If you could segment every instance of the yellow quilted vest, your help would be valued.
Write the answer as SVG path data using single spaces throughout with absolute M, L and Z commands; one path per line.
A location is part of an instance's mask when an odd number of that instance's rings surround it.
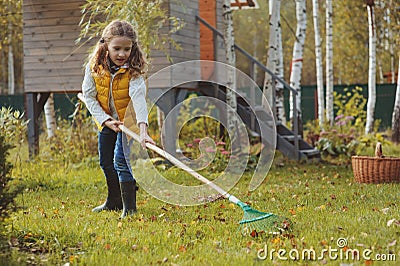
M 131 77 L 130 73 L 126 68 L 122 68 L 117 71 L 113 79 L 109 71 L 105 71 L 101 68 L 100 75 L 92 71 L 92 75 L 95 82 L 97 93 L 97 99 L 100 104 L 102 108 L 107 114 L 112 115 L 109 107 L 110 95 L 110 85 L 112 81 L 112 96 L 119 120 L 123 122 L 126 127 L 137 133 L 139 132 L 138 128 L 136 124 L 136 116 L 133 107 L 132 103 L 129 103 L 131 99 L 129 95 L 129 84 Z M 95 120 L 97 126 L 100 131 L 102 130 L 102 126 Z M 124 115 L 129 107 L 129 111 L 127 116 Z

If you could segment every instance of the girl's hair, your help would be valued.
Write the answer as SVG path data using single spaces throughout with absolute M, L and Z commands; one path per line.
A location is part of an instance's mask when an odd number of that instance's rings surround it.
M 108 69 L 108 58 L 107 60 L 108 43 L 115 37 L 128 37 L 132 42 L 132 48 L 131 53 L 127 61 L 129 67 L 129 71 L 132 76 L 136 77 L 144 73 L 145 73 L 147 63 L 145 59 L 144 54 L 141 49 L 138 43 L 137 38 L 137 34 L 132 25 L 125 21 L 115 20 L 107 25 L 102 34 L 101 38 L 89 60 L 89 64 L 91 65 L 93 70 L 96 74 L 100 74 L 101 70 L 100 65 L 104 69 Z

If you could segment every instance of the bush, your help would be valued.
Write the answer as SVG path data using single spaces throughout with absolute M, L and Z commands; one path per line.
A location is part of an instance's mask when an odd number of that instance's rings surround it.
M 13 146 L 6 142 L 5 136 L 0 135 L 0 224 L 9 216 L 10 212 L 15 210 L 14 199 L 16 195 L 16 191 L 12 192 L 9 191 L 9 187 L 8 185 L 12 178 L 11 177 L 12 164 L 7 161 L 7 156 L 9 155 L 9 151 Z
M 3 223 L 5 219 L 9 216 L 11 212 L 17 210 L 14 201 L 15 198 L 22 188 L 10 188 L 9 184 L 12 179 L 11 171 L 13 167 L 11 163 L 6 160 L 9 155 L 9 151 L 17 145 L 20 146 L 26 137 L 26 128 L 27 122 L 23 120 L 23 114 L 18 111 L 14 111 L 10 108 L 3 107 L 0 112 L 0 223 Z
M 76 106 L 75 112 L 69 116 L 69 119 L 59 119 L 57 122 L 57 129 L 54 137 L 47 143 L 49 144 L 41 147 L 41 160 L 49 160 L 61 163 L 67 166 L 70 165 L 78 166 L 94 160 L 97 155 L 97 129 L 92 119 L 87 110 L 83 107 L 81 103 L 77 103 Z
M 349 160 L 354 155 L 359 155 L 363 153 L 369 148 L 373 148 L 378 141 L 386 145 L 391 143 L 384 138 L 381 133 L 377 133 L 365 135 L 364 131 L 365 127 L 366 112 L 364 109 L 366 100 L 361 93 L 361 88 L 357 87 L 351 91 L 345 88 L 345 95 L 334 93 L 334 106 L 337 115 L 333 124 L 325 123 L 321 129 L 317 121 L 308 122 L 306 125 L 308 132 L 306 136 L 307 141 L 311 143 L 319 149 L 324 156 L 339 157 Z M 374 127 L 376 133 L 377 131 L 380 121 L 376 120 Z

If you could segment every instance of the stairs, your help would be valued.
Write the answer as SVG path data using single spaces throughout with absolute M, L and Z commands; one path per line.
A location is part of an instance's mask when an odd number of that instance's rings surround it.
M 297 136 L 290 130 L 281 124 L 276 124 L 277 140 L 277 149 L 290 159 L 299 160 L 307 159 L 320 160 L 321 156 L 319 150 L 313 147 L 303 140 L 301 136 Z M 276 82 L 282 84 L 284 88 L 292 92 L 292 99 L 294 103 L 294 109 L 297 109 L 296 103 L 297 91 L 294 89 L 282 79 L 274 74 L 271 70 L 267 69 L 263 64 L 242 48 L 235 44 L 234 45 L 234 49 L 248 60 L 250 66 L 248 75 L 254 79 L 254 70 L 256 66 L 266 73 L 271 76 L 272 84 Z M 256 122 L 255 115 L 243 99 L 239 97 L 237 102 L 238 104 L 238 113 L 249 128 L 254 132 L 259 132 L 259 127 Z M 221 100 L 225 101 L 225 93 L 223 88 L 217 88 L 217 92 L 208 86 L 200 86 L 200 91 L 205 95 L 219 98 Z M 273 123 L 273 118 L 261 108 L 256 108 L 257 118 L 270 127 Z M 223 39 L 223 34 L 202 18 L 196 15 L 196 20 L 204 26 L 213 32 L 214 36 Z M 298 128 L 297 121 L 297 112 L 295 112 L 294 123 L 294 128 Z M 218 50 L 214 50 L 214 54 L 218 52 Z M 273 105 L 271 108 L 276 109 Z
M 282 154 L 290 159 L 297 160 L 315 160 L 319 161 L 321 157 L 319 150 L 313 147 L 305 141 L 304 141 L 300 135 L 297 136 L 298 147 L 296 149 L 296 139 L 295 134 L 284 125 L 280 123 L 275 124 L 272 116 L 266 112 L 265 112 L 263 108 L 255 108 L 255 114 L 251 109 L 246 100 L 239 96 L 237 98 L 237 111 L 242 120 L 250 130 L 259 135 L 260 135 L 260 127 L 257 122 L 257 118 L 270 127 L 274 125 L 276 126 L 276 135 L 277 133 L 276 147 Z M 221 86 L 210 85 L 206 83 L 199 82 L 197 90 L 205 96 L 214 97 L 225 102 L 226 97 L 225 92 L 225 88 Z

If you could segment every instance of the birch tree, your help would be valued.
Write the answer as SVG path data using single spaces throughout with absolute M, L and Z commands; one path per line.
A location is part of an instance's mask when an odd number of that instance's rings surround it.
M 234 35 L 232 14 L 232 10 L 230 6 L 230 0 L 224 0 L 223 6 L 224 28 L 224 39 L 226 60 L 228 64 L 234 67 L 236 63 L 236 60 L 234 44 Z M 236 82 L 235 71 L 230 68 L 228 69 L 227 80 L 226 98 L 227 106 L 227 123 L 229 132 L 235 132 L 237 127 L 236 116 L 237 105 L 236 92 Z M 231 140 L 232 144 L 235 141 Z M 236 135 L 233 133 L 232 137 Z
M 328 120 L 332 126 L 334 121 L 333 98 L 333 17 L 332 0 L 326 0 L 326 114 L 327 122 Z
M 53 93 L 50 93 L 45 105 L 44 106 L 44 110 L 46 125 L 47 132 L 48 138 L 51 138 L 55 136 L 56 124 L 55 113 L 54 102 Z
M 399 58 L 398 73 L 397 84 L 396 95 L 393 113 L 392 116 L 392 141 L 398 143 L 400 142 L 400 56 Z
M 274 71 L 276 70 L 278 63 L 277 64 L 278 56 L 277 54 L 278 50 L 277 40 L 278 34 L 278 15 L 280 3 L 280 0 L 270 0 L 269 5 L 269 11 L 270 15 L 269 22 L 269 33 L 267 67 L 269 70 Z M 273 79 L 269 73 L 265 73 L 263 92 L 269 104 L 275 115 L 276 115 L 276 109 L 274 99 L 274 91 L 276 83 Z M 265 103 L 262 104 L 265 105 Z
M 369 60 L 368 83 L 368 91 L 367 112 L 365 134 L 373 133 L 374 117 L 375 106 L 376 98 L 376 30 L 375 26 L 374 5 L 374 0 L 366 0 L 367 5 L 368 17 L 369 39 Z
M 319 5 L 318 0 L 312 0 L 313 8 L 313 14 L 315 47 L 316 67 L 317 92 L 318 104 L 318 117 L 319 125 L 322 130 L 324 121 L 324 110 L 325 112 L 324 103 L 324 98 L 323 75 L 322 54 L 321 41 L 319 23 Z
M 280 19 L 280 15 L 281 5 L 279 0 L 276 6 L 277 11 L 276 14 L 276 29 L 277 37 L 276 35 L 277 55 L 276 68 L 275 73 L 279 78 L 284 79 L 283 51 L 282 40 L 282 31 Z M 276 117 L 277 121 L 283 123 L 281 124 L 286 124 L 286 117 L 284 105 L 284 85 L 278 81 L 276 84 L 276 95 L 275 99 L 276 111 Z M 271 5 L 272 7 L 272 0 L 270 0 Z M 271 9 L 270 10 L 271 13 Z
M 296 111 L 298 116 L 300 129 L 302 124 L 301 113 L 301 77 L 303 62 L 303 55 L 304 45 L 306 34 L 307 21 L 306 12 L 306 0 L 296 0 L 296 14 L 297 22 L 296 35 L 296 39 L 294 44 L 292 61 L 291 66 L 290 84 L 297 92 L 296 100 L 297 110 L 294 110 L 293 106 L 294 106 L 292 95 L 291 94 L 290 101 L 290 117 L 292 121 L 295 116 Z M 302 132 L 302 130 L 299 131 Z
M 14 95 L 15 93 L 15 84 L 14 65 L 14 60 L 13 45 L 11 41 L 13 38 L 12 32 L 13 32 L 12 26 L 12 22 L 10 19 L 9 24 L 9 37 L 8 60 L 8 92 L 10 95 Z M 10 2 L 9 4 L 9 10 L 11 14 L 12 12 L 12 7 Z

